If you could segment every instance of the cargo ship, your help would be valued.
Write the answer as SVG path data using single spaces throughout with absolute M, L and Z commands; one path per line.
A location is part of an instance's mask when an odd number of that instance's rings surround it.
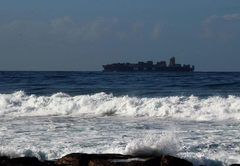
M 175 61 L 175 57 L 171 57 L 169 63 L 169 65 L 166 64 L 166 61 L 157 62 L 156 64 L 153 64 L 153 61 L 142 62 L 134 63 L 115 63 L 111 64 L 103 65 L 104 70 L 101 71 L 106 72 L 193 72 L 195 68 L 194 65 L 190 66 L 189 64 L 187 65 L 176 64 Z

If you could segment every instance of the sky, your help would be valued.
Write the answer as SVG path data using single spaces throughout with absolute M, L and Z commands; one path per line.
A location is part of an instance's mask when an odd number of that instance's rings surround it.
M 145 0 L 0 0 L 0 70 L 5 71 L 102 71 L 102 65 L 116 62 L 127 63 L 125 62 L 136 63 L 139 61 L 152 61 L 155 63 L 159 61 L 165 61 L 169 62 L 169 58 L 173 56 L 176 58 L 176 63 L 195 65 L 195 71 L 236 71 L 240 72 L 240 0 L 234 0 L 153 0 L 149 1 Z

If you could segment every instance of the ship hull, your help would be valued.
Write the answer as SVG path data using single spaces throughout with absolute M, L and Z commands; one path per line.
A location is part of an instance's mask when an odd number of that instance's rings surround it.
M 192 72 L 194 71 L 194 67 L 124 67 L 126 66 L 122 67 L 117 67 L 109 65 L 103 65 L 104 70 L 102 71 L 105 72 Z

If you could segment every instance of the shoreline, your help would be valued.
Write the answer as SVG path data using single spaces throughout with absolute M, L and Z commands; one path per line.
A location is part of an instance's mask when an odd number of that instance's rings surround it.
M 136 156 L 116 154 L 94 154 L 76 153 L 72 153 L 55 160 L 46 160 L 42 162 L 40 161 L 35 157 L 28 157 L 10 158 L 6 156 L 0 156 L 0 165 L 3 166 L 193 166 L 193 164 L 187 160 L 176 157 L 169 155 L 155 156 L 151 157 L 141 156 Z M 240 164 L 232 164 L 229 166 L 240 166 Z M 198 166 L 202 166 L 204 165 L 200 165 Z

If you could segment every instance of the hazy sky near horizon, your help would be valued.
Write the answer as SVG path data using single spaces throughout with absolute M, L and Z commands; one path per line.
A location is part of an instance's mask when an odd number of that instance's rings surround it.
M 195 65 L 196 71 L 240 71 L 240 0 L 203 0 L 199 1 L 187 0 L 153 0 L 149 1 L 145 0 L 1 0 L 0 5 L 0 49 L 1 51 L 0 70 L 22 70 L 47 71 L 51 70 L 58 71 L 98 71 L 102 70 L 102 64 L 118 62 L 128 62 L 135 63 L 139 61 L 146 61 L 151 60 L 155 62 L 164 60 L 168 63 L 170 56 L 175 56 L 178 63 Z

